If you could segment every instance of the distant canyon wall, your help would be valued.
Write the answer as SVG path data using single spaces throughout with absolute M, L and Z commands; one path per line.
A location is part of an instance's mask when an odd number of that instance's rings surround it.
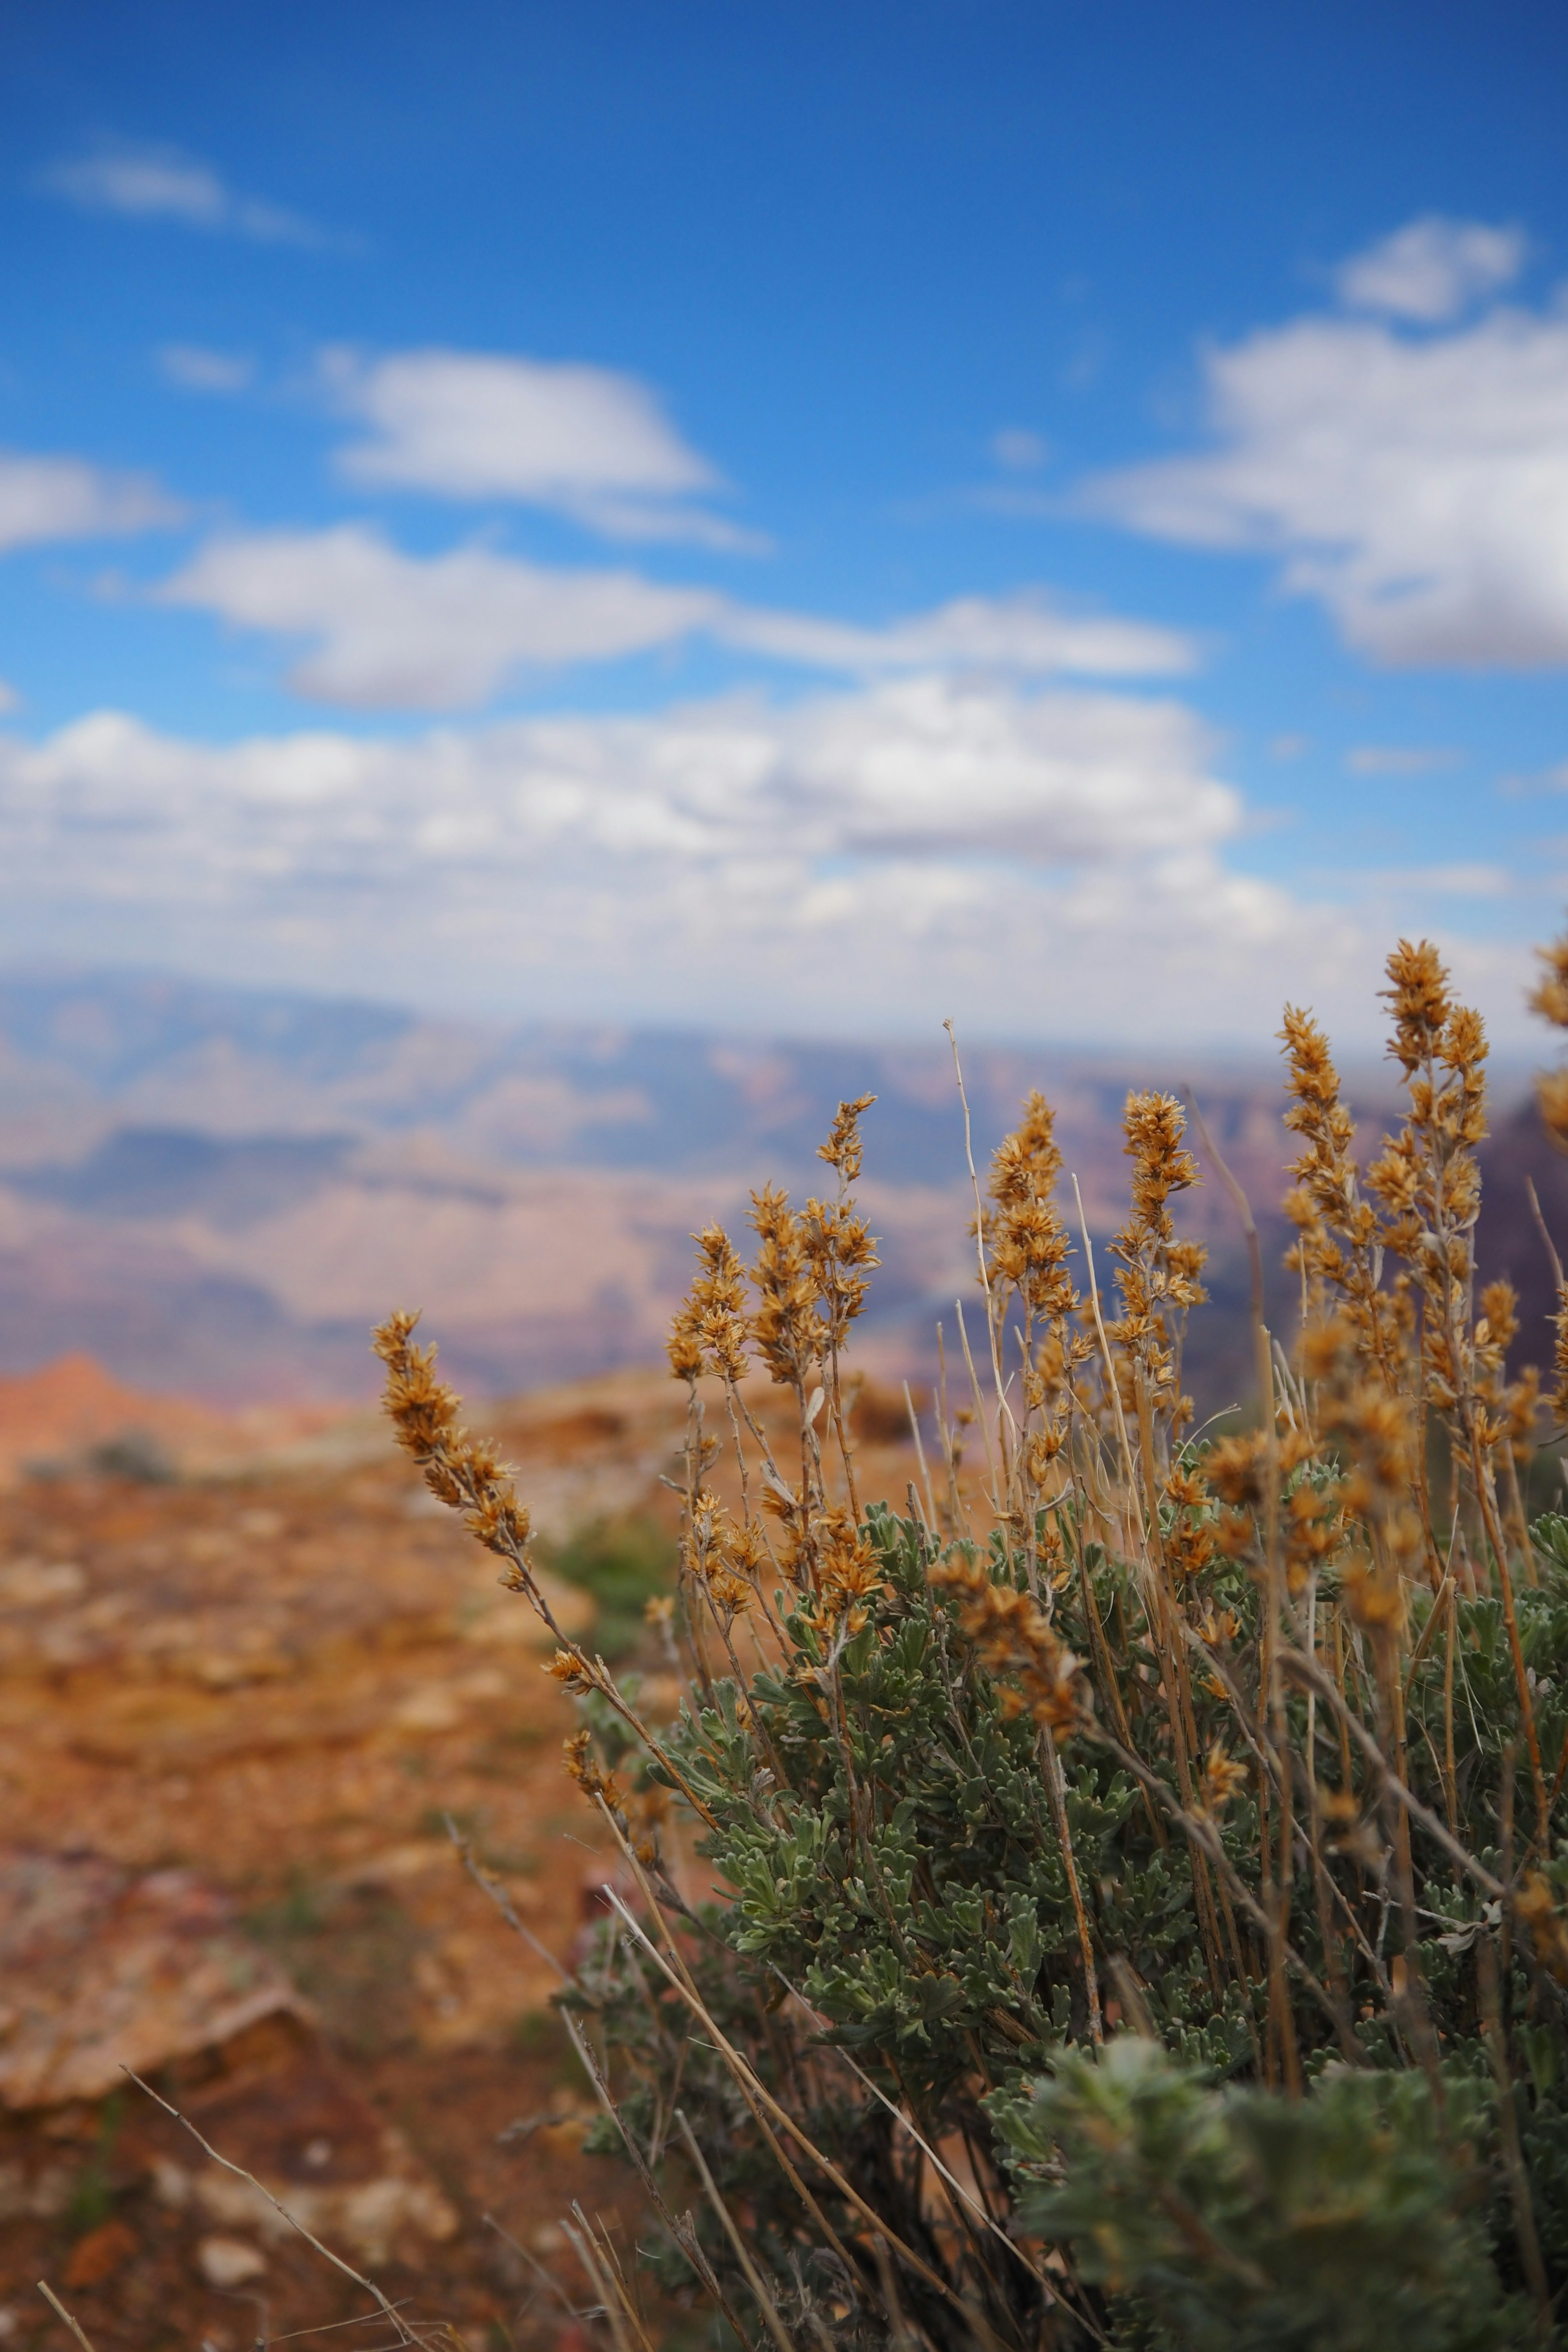
M 974 1286 L 963 1116 L 945 1039 L 925 1050 L 618 1030 L 468 1027 L 383 1007 L 203 985 L 146 973 L 72 972 L 0 978 L 0 1370 L 21 1371 L 70 1350 L 87 1350 L 122 1381 L 229 1403 L 271 1398 L 363 1398 L 374 1385 L 367 1328 L 393 1305 L 422 1306 L 454 1379 L 489 1395 L 654 1360 L 691 1261 L 690 1234 L 717 1216 L 743 1247 L 749 1189 L 772 1179 L 801 1197 L 830 1181 L 814 1153 L 838 1098 L 870 1091 L 862 1200 L 882 1247 L 866 1342 L 883 1369 L 928 1364 L 932 1323 Z M 1173 1068 L 1156 1061 L 970 1045 L 963 1055 L 979 1168 L 1034 1085 L 1057 1107 L 1058 1137 L 1100 1245 L 1125 1213 L 1120 1110 L 1130 1085 L 1191 1086 L 1264 1227 L 1273 1319 L 1289 1324 L 1293 1289 L 1279 1265 L 1288 1234 L 1277 1209 L 1288 1152 L 1278 1067 Z M 1205 1412 L 1236 1402 L 1247 1384 L 1246 1270 L 1233 1211 L 1213 1177 L 1181 1203 L 1181 1224 L 1210 1243 L 1215 1307 L 1194 1320 L 1192 1382 Z M 1518 1183 L 1500 1169 L 1486 1252 L 1512 1274 L 1534 1315 L 1551 1304 L 1545 1258 Z M 1568 1170 L 1531 1140 L 1530 1165 L 1562 1240 L 1568 1241 Z M 1369 1090 L 1369 1126 L 1380 1133 L 1393 1091 Z

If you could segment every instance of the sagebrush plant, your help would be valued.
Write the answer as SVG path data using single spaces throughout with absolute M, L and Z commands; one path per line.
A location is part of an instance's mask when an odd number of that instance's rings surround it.
M 1529 1460 L 1562 1421 L 1568 1371 L 1568 1297 L 1560 1297 L 1555 1393 L 1508 1370 L 1514 1294 L 1475 1280 L 1486 1040 L 1431 946 L 1401 942 L 1386 969 L 1405 1120 L 1363 1166 L 1325 1036 L 1305 1012 L 1284 1017 L 1300 1337 L 1292 1363 L 1266 1330 L 1253 1231 L 1258 1425 L 1213 1439 L 1193 1433 L 1181 1363 L 1187 1317 L 1203 1307 L 1203 1249 L 1177 1235 L 1172 1206 L 1199 1176 L 1174 1097 L 1134 1093 L 1125 1106 L 1132 1201 L 1103 1287 L 1038 1094 L 975 1188 L 976 1331 L 958 1330 L 970 1406 L 939 1426 L 900 1507 L 858 1494 L 841 1364 L 876 1255 L 853 1199 L 866 1100 L 843 1106 L 822 1153 L 837 1179 L 830 1200 L 754 1195 L 752 1265 L 710 1226 L 669 1349 L 689 1398 L 679 1593 L 664 1630 L 684 1646 L 689 1687 L 672 1724 L 644 1721 L 638 1686 L 554 1627 L 511 1484 L 396 1315 L 377 1334 L 400 1441 L 558 1636 L 552 1671 L 582 1705 L 567 1765 L 616 1839 L 626 1888 L 562 2003 L 605 2109 L 597 2144 L 632 2160 L 656 2214 L 641 2252 L 664 2297 L 710 2304 L 721 2334 L 793 2352 L 814 2347 L 1477 2347 L 1553 2339 L 1568 2271 L 1568 1519 L 1525 1520 Z M 623 2352 L 658 2332 L 640 2287 L 581 2220 L 574 2237 Z M 759 1370 L 790 1401 L 787 1454 L 747 1398 Z M 1568 1028 L 1568 942 L 1551 952 L 1539 1008 Z M 1547 1081 L 1543 1106 L 1568 1141 L 1568 1080 Z M 725 1450 L 740 1474 L 733 1513 L 710 1483 Z

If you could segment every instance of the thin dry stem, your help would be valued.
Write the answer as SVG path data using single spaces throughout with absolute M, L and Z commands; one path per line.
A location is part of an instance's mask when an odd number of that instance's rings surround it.
M 250 2187 L 268 2204 L 324 2260 L 368 2295 L 395 2329 L 400 2343 L 418 2345 L 420 2338 L 405 2326 L 397 2310 L 378 2287 L 313 2235 L 296 2216 L 251 2173 L 222 2155 L 183 2114 L 129 2067 L 121 2069 L 142 2091 L 182 2126 L 213 2162 Z
M 94 2352 L 94 2348 L 79 2323 L 64 2305 L 46 2281 L 40 2280 L 36 2283 L 39 2292 L 57 2315 L 68 2328 L 84 2352 Z

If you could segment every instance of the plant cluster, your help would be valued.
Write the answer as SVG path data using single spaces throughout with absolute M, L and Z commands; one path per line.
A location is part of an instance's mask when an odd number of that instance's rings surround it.
M 865 1101 L 843 1106 L 823 1153 L 838 1180 L 831 1201 L 755 1195 L 752 1265 L 712 1226 L 669 1347 L 689 1400 L 678 1598 L 652 1604 L 685 1651 L 690 1689 L 674 1724 L 644 1722 L 636 1682 L 563 1635 L 552 1670 L 581 1700 L 567 1764 L 619 1848 L 626 1888 L 562 2005 L 605 2110 L 600 2143 L 635 2164 L 659 2225 L 646 2259 L 668 2294 L 707 2302 L 741 2343 L 805 2347 L 1403 2347 L 1426 2352 L 1555 2339 L 1568 2273 L 1568 1520 L 1527 1521 L 1523 1499 L 1544 1409 L 1534 1374 L 1510 1375 L 1513 1295 L 1475 1279 L 1486 1040 L 1430 946 L 1400 943 L 1387 967 L 1404 1120 L 1364 1160 L 1323 1033 L 1293 1008 L 1283 1025 L 1302 1334 L 1292 1363 L 1269 1337 L 1250 1216 L 1259 1408 L 1254 1427 L 1195 1434 L 1181 1374 L 1186 1318 L 1203 1307 L 1203 1250 L 1178 1234 L 1174 1205 L 1199 1177 L 1178 1101 L 1144 1092 L 1126 1102 L 1131 1202 L 1104 1284 L 1037 1094 L 975 1188 L 976 1316 L 956 1331 L 969 1404 L 937 1423 L 900 1508 L 859 1495 L 840 1368 L 875 1254 L 853 1200 Z M 399 1316 L 378 1335 L 401 1441 L 545 1618 L 523 1510 Z M 622 2352 L 648 2337 L 637 2286 L 585 2230 L 580 2243 Z M 788 1450 L 775 1447 L 746 1393 L 759 1369 L 790 1401 Z M 1568 947 L 1549 961 L 1545 1011 L 1568 1024 Z M 1552 1415 L 1568 1374 L 1564 1296 Z

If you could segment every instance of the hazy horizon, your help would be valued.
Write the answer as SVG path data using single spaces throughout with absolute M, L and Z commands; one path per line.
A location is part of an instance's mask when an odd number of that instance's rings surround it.
M 904 1028 L 769 1027 L 719 1019 L 663 1021 L 623 1016 L 540 1016 L 524 1006 L 486 1015 L 431 998 L 366 988 L 325 989 L 298 982 L 230 978 L 166 962 L 119 963 L 60 956 L 0 961 L 0 987 L 83 982 L 96 986 L 146 982 L 244 1001 L 289 1003 L 304 1009 L 363 1012 L 419 1024 L 441 1024 L 497 1038 L 665 1038 L 709 1044 L 809 1050 L 817 1048 L 933 1055 L 947 1064 L 952 1049 L 942 1022 Z M 1189 1047 L 1174 1040 L 1073 1036 L 976 1026 L 957 1032 L 960 1051 L 1041 1055 L 1058 1067 L 1111 1073 L 1122 1068 L 1144 1077 L 1152 1064 L 1181 1066 L 1181 1076 L 1163 1081 L 1175 1087 L 1205 1073 L 1263 1085 L 1284 1078 L 1281 1048 L 1274 1032 L 1255 1046 L 1237 1037 Z M 1530 1091 L 1536 1070 L 1552 1058 L 1550 1040 L 1543 1034 L 1535 1051 L 1529 1037 L 1514 1051 L 1492 1049 L 1488 1064 L 1494 1101 L 1510 1105 Z M 1358 1094 L 1397 1096 L 1398 1067 L 1376 1044 L 1355 1044 L 1335 1051 L 1342 1078 Z

